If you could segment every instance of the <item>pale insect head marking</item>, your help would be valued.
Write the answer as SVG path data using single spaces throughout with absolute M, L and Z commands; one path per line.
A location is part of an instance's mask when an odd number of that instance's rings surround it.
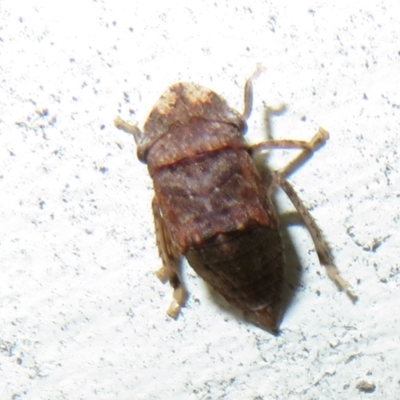
M 211 102 L 211 99 L 212 91 L 206 88 L 205 88 L 193 83 L 185 83 L 183 86 L 183 91 L 185 99 L 189 101 L 189 102 L 193 104 L 200 103 L 207 103 Z

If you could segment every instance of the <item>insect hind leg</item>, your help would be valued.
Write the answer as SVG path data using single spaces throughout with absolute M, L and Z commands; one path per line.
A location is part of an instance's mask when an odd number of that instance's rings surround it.
M 320 229 L 312 216 L 292 186 L 286 178 L 312 157 L 313 153 L 321 147 L 325 143 L 329 136 L 328 132 L 321 128 L 318 131 L 314 136 L 307 144 L 296 158 L 295 158 L 285 167 L 282 170 L 273 172 L 273 186 L 278 186 L 282 188 L 293 204 L 310 232 L 321 265 L 325 267 L 328 275 L 336 284 L 339 288 L 343 289 L 346 293 L 353 301 L 357 300 L 357 296 L 354 293 L 350 285 L 340 274 L 338 269 L 334 264 L 331 253 Z

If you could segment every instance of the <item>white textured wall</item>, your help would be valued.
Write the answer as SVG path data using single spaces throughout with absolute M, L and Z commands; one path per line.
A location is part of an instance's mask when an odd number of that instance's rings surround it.
M 399 133 L 400 127 L 400 11 L 397 1 L 237 1 L 128 1 L 50 0 L 20 1 L 3 0 L 0 4 L 0 399 L 260 399 L 398 399 L 400 375 L 399 204 L 400 190 Z M 255 109 L 249 126 L 252 141 L 263 139 L 262 104 L 289 106 L 287 113 L 273 120 L 273 133 L 276 138 L 310 138 L 320 124 L 332 133 L 329 143 L 291 180 L 330 241 L 338 267 L 361 297 L 356 306 L 332 284 L 319 264 L 306 228 L 297 225 L 289 230 L 297 255 L 287 255 L 296 269 L 301 263 L 303 274 L 281 326 L 281 335 L 275 338 L 217 306 L 201 281 L 188 267 L 187 282 L 192 294 L 178 322 L 172 321 L 163 314 L 170 300 L 170 288 L 159 283 L 152 272 L 159 267 L 150 208 L 152 190 L 146 167 L 137 161 L 132 137 L 113 128 L 113 118 L 118 114 L 141 123 L 162 91 L 177 80 L 191 80 L 212 88 L 229 99 L 232 106 L 241 110 L 243 84 L 259 61 L 267 70 L 255 83 Z M 272 161 L 278 166 L 284 164 L 293 153 L 278 152 Z M 362 380 L 376 387 L 369 395 L 359 389 Z

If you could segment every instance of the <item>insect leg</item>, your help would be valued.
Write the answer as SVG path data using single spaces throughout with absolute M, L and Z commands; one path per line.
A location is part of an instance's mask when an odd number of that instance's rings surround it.
M 296 158 L 280 171 L 275 171 L 273 175 L 274 184 L 282 188 L 289 198 L 302 218 L 310 233 L 312 238 L 319 258 L 320 264 L 325 267 L 329 277 L 336 283 L 338 287 L 344 290 L 353 301 L 358 297 L 354 294 L 350 285 L 346 280 L 342 278 L 337 268 L 334 264 L 329 248 L 323 237 L 322 233 L 320 229 L 304 204 L 297 194 L 291 184 L 287 181 L 286 177 L 291 174 L 299 167 L 308 160 L 317 149 L 321 147 L 328 137 L 328 133 L 321 128 L 309 143 L 309 148 L 302 151 Z
M 317 132 L 309 142 L 306 141 L 307 145 L 299 155 L 295 158 L 283 169 L 280 172 L 281 175 L 286 178 L 294 172 L 313 156 L 314 153 L 325 144 L 329 137 L 329 133 L 327 131 L 320 127 Z
M 173 299 L 166 313 L 171 317 L 176 319 L 178 316 L 181 308 L 185 303 L 187 296 L 187 292 L 184 286 L 180 275 L 181 261 L 181 257 L 173 245 L 169 235 L 169 233 L 165 224 L 156 198 L 154 198 L 152 204 L 155 226 L 157 244 L 162 262 L 162 267 L 156 272 L 156 276 L 163 282 L 168 280 L 173 288 Z
M 114 123 L 114 124 L 117 128 L 133 135 L 135 140 L 136 144 L 138 144 L 140 139 L 143 135 L 141 131 L 137 126 L 130 124 L 123 120 L 122 120 L 119 116 L 115 118 Z
M 260 64 L 257 64 L 256 70 L 254 72 L 246 81 L 244 91 L 244 110 L 242 116 L 244 120 L 247 120 L 251 114 L 253 101 L 253 80 L 255 80 L 264 69 Z
M 292 186 L 281 173 L 277 172 L 274 175 L 276 184 L 280 186 L 285 192 L 295 207 L 308 229 L 313 240 L 320 263 L 325 267 L 329 277 L 336 283 L 338 287 L 344 290 L 353 301 L 357 299 L 357 297 L 354 293 L 349 283 L 343 278 L 341 276 L 337 268 L 334 264 L 332 258 L 329 248 L 323 237 L 322 232 L 298 195 Z
M 329 137 L 329 133 L 321 127 L 319 129 L 312 139 L 308 141 L 286 139 L 270 140 L 259 143 L 248 147 L 248 150 L 251 155 L 264 150 L 277 149 L 302 149 L 303 151 L 280 172 L 286 177 L 294 172 L 299 167 L 305 163 L 308 159 L 312 157 L 313 153 L 323 146 Z

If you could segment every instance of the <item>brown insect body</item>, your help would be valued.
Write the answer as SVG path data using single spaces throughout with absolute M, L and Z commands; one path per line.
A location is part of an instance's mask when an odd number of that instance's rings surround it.
M 256 322 L 270 329 L 278 324 L 281 313 L 276 308 L 280 306 L 283 281 L 283 251 L 274 210 L 268 198 L 266 189 L 247 150 L 243 135 L 247 123 L 219 97 L 213 92 L 194 84 L 178 83 L 169 88 L 154 107 L 144 128 L 145 144 L 138 147 L 138 155 L 144 154 L 154 184 L 155 194 L 165 225 L 171 240 L 180 255 L 185 256 L 198 275 L 230 302 L 249 314 L 256 314 Z
M 138 146 L 137 150 L 138 158 L 147 164 L 154 185 L 155 195 L 153 204 L 157 241 L 164 267 L 157 273 L 160 279 L 169 280 L 174 289 L 174 299 L 168 311 L 169 316 L 176 317 L 185 301 L 186 294 L 180 275 L 180 259 L 185 256 L 196 272 L 201 277 L 230 303 L 243 311 L 252 322 L 269 331 L 276 332 L 281 318 L 281 298 L 284 281 L 284 267 L 283 246 L 274 209 L 268 196 L 271 188 L 265 184 L 257 171 L 250 154 L 251 150 L 243 136 L 247 128 L 245 120 L 250 113 L 251 103 L 251 77 L 247 83 L 245 91 L 246 110 L 242 115 L 229 107 L 225 101 L 213 91 L 192 83 L 178 83 L 170 87 L 160 98 L 151 112 L 142 132 L 137 128 L 117 119 L 116 126 L 134 134 Z M 347 289 L 345 280 L 339 281 L 337 269 L 330 262 L 318 229 L 283 174 L 277 174 L 275 186 L 281 186 L 287 193 L 307 224 L 314 239 L 321 262 L 326 265 L 330 276 Z M 310 143 L 295 141 L 271 141 L 253 147 L 281 147 L 285 146 L 306 149 L 307 157 L 328 138 L 326 131 L 321 130 Z

